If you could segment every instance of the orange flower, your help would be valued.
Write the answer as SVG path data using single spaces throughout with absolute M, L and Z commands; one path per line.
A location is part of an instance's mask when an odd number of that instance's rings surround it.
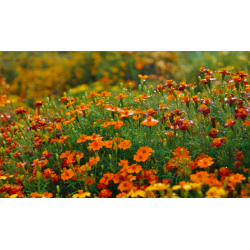
M 139 154 L 134 155 L 134 160 L 138 162 L 144 162 L 148 159 L 148 155 L 146 154 L 139 153 Z
M 114 128 L 117 129 L 118 129 L 124 125 L 125 124 L 121 121 L 116 121 L 118 122 L 114 122 Z
M 89 147 L 94 151 L 96 151 L 102 148 L 103 146 L 103 142 L 99 140 L 95 140 L 89 144 Z
M 142 166 L 141 165 L 133 164 L 130 166 L 129 165 L 127 172 L 130 173 L 134 173 L 138 174 L 142 169 Z
M 120 100 L 128 96 L 129 95 L 118 94 L 118 96 L 113 99 L 120 99 Z
M 250 121 L 248 120 L 244 120 L 246 121 L 241 124 L 243 125 L 250 126 Z
M 148 77 L 148 75 L 144 75 L 140 74 L 137 76 L 141 79 L 146 80 Z
M 111 196 L 112 194 L 112 192 L 111 191 L 107 189 L 103 189 L 99 194 L 99 198 L 106 198 Z
M 182 155 L 187 156 L 189 155 L 189 152 L 186 148 L 182 147 L 178 147 L 173 151 L 175 152 L 172 152 L 173 155 L 177 157 L 181 157 Z
M 147 146 L 142 146 L 144 147 L 140 147 L 137 152 L 137 154 L 144 154 L 148 156 L 150 156 L 153 151 L 153 149 Z
M 15 109 L 16 114 L 23 114 L 27 113 L 27 111 L 24 107 L 20 107 L 20 108 Z
M 201 168 L 206 168 L 214 164 L 213 159 L 214 158 L 208 157 L 206 158 L 204 158 L 198 161 L 198 166 Z
M 127 181 L 124 181 L 120 183 L 118 187 L 118 188 L 121 192 L 125 191 L 126 192 L 130 191 L 133 185 L 131 182 Z
M 100 136 L 102 135 L 96 134 L 95 133 L 91 136 L 87 136 L 87 139 L 90 140 L 102 140 L 103 137 Z
M 42 106 L 45 101 L 38 101 L 40 100 L 36 101 L 34 105 L 35 107 L 36 108 L 40 106 Z
M 88 96 L 88 98 L 90 98 L 95 96 L 99 96 L 100 95 L 95 92 L 93 91 L 92 90 Z
M 81 143 L 87 141 L 87 136 L 83 134 L 82 136 L 81 134 L 77 141 L 77 143 Z
M 246 179 L 243 175 L 236 173 L 238 174 L 232 174 L 229 178 L 229 182 L 236 183 L 241 183 L 243 179 L 244 181 Z
M 103 144 L 106 148 L 112 148 L 112 141 L 110 140 L 106 141 L 104 141 Z
M 150 116 L 148 117 L 142 122 L 140 123 L 143 125 L 151 127 L 156 125 L 160 122 L 159 121 Z
M 31 193 L 30 196 L 30 198 L 41 198 L 42 196 L 43 195 L 36 192 L 35 193 Z
M 42 198 L 52 198 L 53 196 L 53 194 L 46 191 L 46 193 L 45 191 L 42 195 Z
M 206 171 L 202 171 L 198 172 L 195 174 L 190 175 L 190 180 L 193 182 L 197 183 L 201 181 L 203 181 L 207 179 L 209 175 Z
M 108 185 L 110 180 L 112 180 L 114 176 L 115 175 L 109 172 L 105 174 L 104 174 L 102 178 L 101 178 L 99 182 L 102 184 Z
M 66 151 L 66 152 L 61 154 L 60 158 L 62 159 L 65 158 L 69 158 L 67 157 L 71 155 L 71 151 Z
M 64 181 L 70 179 L 74 176 L 74 171 L 73 173 L 72 169 L 68 169 L 68 171 L 65 167 L 63 170 L 63 173 L 61 175 L 61 179 Z
M 138 121 L 139 120 L 141 116 L 140 115 L 136 115 L 132 117 L 134 120 Z
M 131 141 L 129 140 L 125 140 L 121 142 L 120 143 L 118 146 L 119 148 L 125 150 L 131 147 Z

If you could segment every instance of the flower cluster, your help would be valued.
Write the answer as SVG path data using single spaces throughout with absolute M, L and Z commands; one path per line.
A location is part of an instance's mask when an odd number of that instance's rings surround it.
M 165 79 L 165 83 L 147 87 L 148 75 L 138 74 L 138 91 L 127 89 L 121 84 L 119 92 L 91 91 L 80 97 L 74 97 L 71 90 L 63 95 L 58 102 L 51 101 L 50 98 L 35 100 L 33 107 L 13 105 L 6 96 L 0 96 L 1 117 L 0 122 L 0 197 L 13 198 L 42 198 L 61 197 L 84 198 L 94 197 L 105 198 L 109 197 L 116 198 L 149 198 L 205 197 L 209 198 L 240 197 L 250 197 L 250 176 L 248 147 L 250 139 L 250 115 L 248 75 L 242 71 L 233 73 L 225 69 L 217 72 L 201 67 L 199 71 L 199 85 L 203 90 L 200 94 L 196 90 L 197 83 L 176 82 L 171 79 Z

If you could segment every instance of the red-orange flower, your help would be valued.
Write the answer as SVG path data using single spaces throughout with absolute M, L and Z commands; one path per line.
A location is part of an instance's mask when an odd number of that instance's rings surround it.
M 89 145 L 89 147 L 94 151 L 96 151 L 102 148 L 103 146 L 103 142 L 99 140 L 96 140 L 92 141 Z
M 198 163 L 197 163 L 200 168 L 206 168 L 214 164 L 213 160 L 214 159 L 210 157 L 206 157 L 204 158 L 199 160 Z
M 159 121 L 150 116 L 148 117 L 142 122 L 140 123 L 143 125 L 151 127 L 156 125 L 160 122 Z
M 125 140 L 121 142 L 120 143 L 118 146 L 119 148 L 125 150 L 131 147 L 131 141 L 129 140 Z
M 74 171 L 73 173 L 72 169 L 68 169 L 68 170 L 65 168 L 64 167 L 62 174 L 61 173 L 61 178 L 64 182 L 65 181 L 72 178 L 74 175 Z

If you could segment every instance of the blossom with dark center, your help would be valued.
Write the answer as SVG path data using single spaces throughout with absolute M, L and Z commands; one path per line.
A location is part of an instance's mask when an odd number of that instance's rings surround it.
M 217 137 L 217 133 L 219 132 L 217 129 L 213 128 L 208 134 L 209 136 L 213 138 Z
M 199 106 L 201 107 L 198 109 L 198 112 L 203 113 L 205 115 L 206 115 L 211 112 L 210 109 L 211 107 L 206 106 L 208 105 L 203 104 Z
M 226 129 L 229 125 L 231 127 L 235 125 L 236 121 L 232 119 L 228 119 L 225 124 L 224 126 Z
M 213 139 L 213 141 L 210 145 L 210 147 L 217 147 L 218 148 L 224 144 L 222 143 L 225 143 L 227 139 L 228 138 L 224 137 L 222 138 L 217 138 Z
M 180 130 L 184 131 L 188 131 L 190 127 L 191 129 L 195 126 L 194 125 L 193 121 L 189 120 L 190 121 L 186 120 L 183 120 L 181 124 L 179 126 Z
M 230 75 L 232 73 L 228 72 L 226 68 L 222 68 L 224 69 L 220 69 L 222 70 L 217 73 L 221 74 Z
M 246 107 L 241 107 L 237 109 L 235 109 L 235 119 L 238 119 L 239 117 L 244 120 L 247 118 L 247 114 L 250 113 L 250 109 L 249 109 Z
M 208 98 L 204 97 L 204 99 L 200 102 L 203 104 L 207 104 L 205 105 L 209 104 L 213 105 L 215 103 L 213 102 L 212 102 L 210 98 Z

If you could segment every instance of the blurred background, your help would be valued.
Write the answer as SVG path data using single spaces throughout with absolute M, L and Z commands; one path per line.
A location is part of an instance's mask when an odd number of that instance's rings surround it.
M 61 96 L 63 93 L 71 88 L 74 95 L 80 95 L 85 91 L 93 90 L 98 91 L 108 90 L 118 91 L 120 81 L 127 87 L 130 82 L 134 88 L 140 82 L 137 74 L 145 74 L 149 75 L 148 83 L 154 85 L 162 83 L 167 79 L 172 79 L 178 82 L 183 81 L 188 83 L 193 82 L 197 82 L 197 72 L 200 67 L 204 67 L 214 70 L 218 70 L 224 67 L 233 72 L 241 70 L 250 72 L 250 64 L 249 60 L 250 52 L 244 52 L 212 51 L 208 52 L 194 51 L 158 51 L 154 52 L 110 51 L 98 52 L 94 51 L 80 52 L 0 52 L 0 90 L 0 94 L 7 94 L 15 100 L 32 105 L 36 100 L 45 98 L 46 96 L 55 97 Z

